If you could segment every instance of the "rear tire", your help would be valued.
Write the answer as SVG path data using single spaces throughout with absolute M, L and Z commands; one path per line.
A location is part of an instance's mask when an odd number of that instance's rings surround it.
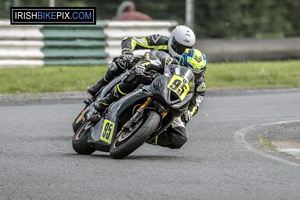
M 85 130 L 86 125 L 90 124 L 87 122 L 83 124 L 74 135 L 72 139 L 72 144 L 74 151 L 76 151 L 78 154 L 89 155 L 96 151 L 95 150 L 89 146 L 88 142 L 87 142 L 90 130 L 90 128 L 89 128 Z
M 128 132 L 128 138 L 124 139 L 121 141 L 121 137 L 126 133 L 121 133 L 118 137 L 114 139 L 112 146 L 110 148 L 110 156 L 116 159 L 121 159 L 129 155 L 130 154 L 147 141 L 151 135 L 156 130 L 159 125 L 161 118 L 159 114 L 154 111 L 149 111 L 147 116 L 144 117 L 140 119 L 140 124 L 138 121 L 136 126 L 139 126 L 137 127 L 133 127 L 133 128 L 132 132 Z

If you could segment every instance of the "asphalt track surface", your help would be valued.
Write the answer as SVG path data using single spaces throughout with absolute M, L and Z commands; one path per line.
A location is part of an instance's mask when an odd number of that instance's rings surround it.
M 89 156 L 78 155 L 73 151 L 71 143 L 72 132 L 71 123 L 82 107 L 82 99 L 75 98 L 71 99 L 5 102 L 0 100 L 0 136 L 1 140 L 0 151 L 0 199 L 133 199 L 231 199 L 273 199 L 300 199 L 300 160 L 266 148 L 259 141 L 259 135 L 266 133 L 281 127 L 281 134 L 285 135 L 285 127 L 300 127 L 300 89 L 278 89 L 274 90 L 236 90 L 232 91 L 224 90 L 208 91 L 198 114 L 186 128 L 190 139 L 179 151 L 145 144 L 131 155 L 123 160 L 111 159 L 107 153 L 97 152 Z

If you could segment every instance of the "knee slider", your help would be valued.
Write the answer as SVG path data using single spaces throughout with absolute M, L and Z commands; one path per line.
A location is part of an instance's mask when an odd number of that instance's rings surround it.
M 114 72 L 118 70 L 118 68 L 117 64 L 113 61 L 112 61 L 109 66 L 109 70 Z

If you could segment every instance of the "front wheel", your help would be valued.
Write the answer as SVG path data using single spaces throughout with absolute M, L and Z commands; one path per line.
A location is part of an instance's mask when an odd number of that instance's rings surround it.
M 149 111 L 149 112 L 145 114 L 145 116 L 140 119 L 129 131 L 119 132 L 116 137 L 110 149 L 110 156 L 116 159 L 121 159 L 129 155 L 130 154 L 147 141 L 151 135 L 156 130 L 159 125 L 161 118 L 159 114 L 154 111 Z
M 76 132 L 83 124 L 86 119 L 85 119 L 87 111 L 88 113 L 89 111 L 89 107 L 87 104 L 84 108 L 75 119 L 73 123 L 72 124 L 73 130 L 75 134 Z
M 92 126 L 93 125 L 89 122 L 86 122 L 77 130 L 72 139 L 72 144 L 74 151 L 75 151 L 79 154 L 89 155 L 93 153 L 95 150 L 89 146 L 87 140 L 88 140 L 89 132 Z

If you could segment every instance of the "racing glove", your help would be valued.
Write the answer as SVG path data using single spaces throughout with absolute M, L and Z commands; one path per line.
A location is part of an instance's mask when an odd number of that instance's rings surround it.
M 146 68 L 145 66 L 141 65 L 136 65 L 134 70 L 137 75 L 141 75 L 145 72 Z
M 186 123 L 190 122 L 190 121 L 192 118 L 191 112 L 188 110 L 186 111 L 185 112 L 181 117 L 182 121 Z
M 129 62 L 131 62 L 133 59 L 133 54 L 131 50 L 127 48 L 124 48 L 121 53 L 122 55 L 123 60 Z

